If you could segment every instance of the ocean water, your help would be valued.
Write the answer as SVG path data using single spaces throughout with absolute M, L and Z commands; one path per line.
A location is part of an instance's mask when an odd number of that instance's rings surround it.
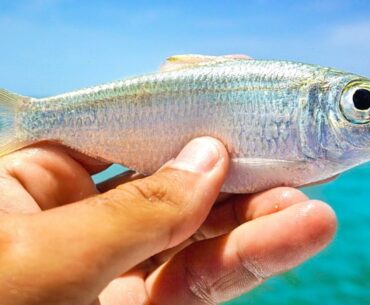
M 333 182 L 304 189 L 304 192 L 312 198 L 328 202 L 336 212 L 338 219 L 338 232 L 332 244 L 319 254 L 307 262 L 291 271 L 268 280 L 258 288 L 236 299 L 224 304 L 231 305 L 239 305 L 243 304 L 256 305 L 315 305 L 319 304 L 332 305 L 363 305 L 370 304 L 370 186 L 370 164 L 365 164 L 343 174 Z M 122 171 L 122 167 L 115 165 L 103 174 L 96 177 L 97 182 Z

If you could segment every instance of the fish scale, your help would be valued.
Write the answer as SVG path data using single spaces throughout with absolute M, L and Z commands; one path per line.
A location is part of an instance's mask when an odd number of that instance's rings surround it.
M 285 147 L 298 147 L 297 143 L 280 143 L 281 150 L 272 149 L 270 140 L 273 129 L 279 134 L 279 129 L 274 117 L 274 109 L 277 102 L 276 96 L 280 94 L 279 88 L 284 87 L 284 84 L 276 84 L 272 80 L 285 78 L 279 75 L 266 77 L 262 75 L 254 75 L 257 71 L 254 65 L 251 75 L 240 74 L 240 68 L 231 66 L 230 72 L 221 68 L 215 73 L 214 68 L 205 67 L 196 76 L 190 72 L 171 77 L 164 75 L 158 79 L 148 76 L 132 81 L 133 89 L 126 91 L 122 91 L 125 100 L 119 100 L 119 96 L 114 95 L 115 85 L 102 90 L 103 94 L 99 94 L 99 89 L 90 95 L 85 92 L 75 96 L 79 102 L 94 100 L 102 96 L 115 96 L 118 103 L 113 99 L 104 102 L 110 104 L 114 112 L 126 113 L 125 104 L 135 104 L 139 105 L 128 119 L 137 123 L 133 128 L 137 131 L 125 137 L 125 130 L 131 126 L 123 123 L 121 141 L 127 142 L 127 155 L 141 156 L 141 160 L 135 160 L 135 165 L 131 166 L 129 158 L 122 156 L 129 160 L 114 159 L 110 154 L 116 155 L 116 151 L 106 152 L 110 155 L 102 158 L 125 164 L 142 172 L 149 173 L 154 170 L 147 171 L 142 168 L 147 167 L 148 160 L 145 155 L 146 148 L 135 143 L 143 142 L 137 139 L 143 138 L 154 143 L 159 147 L 168 146 L 167 150 L 162 152 L 154 163 L 163 163 L 163 159 L 169 159 L 167 155 L 171 155 L 179 150 L 180 145 L 173 145 L 176 149 L 171 148 L 167 143 L 170 136 L 169 132 L 179 135 L 185 130 L 187 134 L 178 138 L 179 142 L 183 143 L 193 137 L 201 135 L 210 135 L 218 137 L 226 143 L 232 152 L 232 158 L 285 158 L 287 154 Z M 65 143 L 72 142 L 75 136 L 73 132 L 71 139 L 65 134 L 65 126 L 60 126 L 60 132 L 53 136 L 59 139 L 64 132 Z M 292 117 L 291 109 L 297 109 L 296 105 L 291 103 L 290 107 L 282 107 L 285 111 L 284 115 L 289 121 Z M 191 115 L 189 120 L 181 115 L 185 108 L 189 108 Z M 234 110 L 237 103 L 245 105 L 243 113 Z M 225 126 L 223 130 L 212 129 L 211 121 L 221 126 Z M 112 114 L 104 111 L 97 116 L 111 118 Z M 212 116 L 203 109 L 218 110 Z M 167 81 L 165 88 L 172 88 L 167 93 L 160 84 Z M 97 154 L 87 149 L 84 153 L 95 156 Z M 254 147 L 248 147 L 254 134 Z M 82 141 L 81 146 L 86 149 L 89 144 Z M 231 121 L 243 122 L 241 124 L 227 124 Z M 293 136 L 288 138 L 293 142 L 299 139 Z M 111 125 L 102 123 L 105 128 L 111 129 Z M 245 137 L 241 139 L 237 136 L 242 132 Z M 151 147 L 151 155 L 158 149 Z M 251 121 L 255 122 L 254 126 L 246 123 Z M 229 78 L 225 78 L 225 74 L 232 74 Z M 294 153 L 290 151 L 288 155 L 294 157 Z M 240 90 L 240 94 L 235 94 L 235 90 Z M 130 87 L 130 81 L 127 82 L 126 87 Z M 158 128 L 161 122 L 163 128 Z M 48 137 L 53 137 L 48 131 Z M 157 134 L 152 133 L 156 128 Z M 124 88 L 124 84 L 118 88 Z M 159 93 L 161 100 L 157 98 Z M 40 101 L 43 105 L 46 101 Z M 59 102 L 64 103 L 62 98 Z
M 369 159 L 368 146 L 358 149 L 370 136 L 368 124 L 355 124 L 345 117 L 351 115 L 363 117 L 364 113 L 343 113 L 340 103 L 347 103 L 345 109 L 353 107 L 341 96 L 353 82 L 360 82 L 362 87 L 367 88 L 368 80 L 357 75 L 319 66 L 285 61 L 263 60 L 253 60 L 242 58 L 191 55 L 172 57 L 159 72 L 101 85 L 47 98 L 37 99 L 23 97 L 0 90 L 0 125 L 8 128 L 8 137 L 0 128 L 0 140 L 4 140 L 0 150 L 3 154 L 41 140 L 56 141 L 94 158 L 122 164 L 143 174 L 151 174 L 176 155 L 187 142 L 197 136 L 210 136 L 220 139 L 225 145 L 231 157 L 230 170 L 222 190 L 235 193 L 254 192 L 281 185 L 298 186 L 327 178 Z M 9 119 L 2 118 L 2 112 L 14 116 Z

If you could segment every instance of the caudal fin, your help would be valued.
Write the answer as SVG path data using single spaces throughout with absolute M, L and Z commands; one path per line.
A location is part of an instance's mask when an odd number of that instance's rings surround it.
M 0 89 L 0 156 L 4 155 L 30 144 L 26 141 L 24 133 L 20 132 L 20 131 L 17 125 L 17 114 L 20 110 L 20 105 L 25 102 L 25 100 L 29 98 L 15 94 L 2 89 Z

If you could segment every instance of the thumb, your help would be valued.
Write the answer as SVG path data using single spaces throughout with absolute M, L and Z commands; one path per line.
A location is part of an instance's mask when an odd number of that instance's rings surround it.
M 22 236 L 23 248 L 27 250 L 20 252 L 27 256 L 21 260 L 31 265 L 22 271 L 43 268 L 44 277 L 50 292 L 50 284 L 55 276 L 60 289 L 61 274 L 68 272 L 68 281 L 74 283 L 91 279 L 101 282 L 98 289 L 103 288 L 110 280 L 151 256 L 170 247 L 175 246 L 193 234 L 205 219 L 220 190 L 227 172 L 228 156 L 224 146 L 217 140 L 207 137 L 193 139 L 180 153 L 177 158 L 169 162 L 152 176 L 119 186 L 112 190 L 76 203 L 53 209 L 35 215 L 18 217 L 17 236 Z M 18 232 L 23 227 L 22 234 Z

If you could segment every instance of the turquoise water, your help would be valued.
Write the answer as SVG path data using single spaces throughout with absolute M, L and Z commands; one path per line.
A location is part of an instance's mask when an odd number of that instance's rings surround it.
M 370 200 L 368 183 L 370 185 L 370 164 L 366 164 L 344 174 L 333 182 L 324 185 L 308 188 L 304 190 L 311 198 L 319 199 L 330 203 L 336 212 L 338 217 L 339 227 L 335 240 L 327 249 L 301 266 L 287 273 L 269 280 L 257 289 L 241 297 L 225 304 L 232 305 L 246 304 L 257 305 L 274 305 L 278 304 L 291 305 L 315 305 L 319 304 L 332 305 L 361 305 L 370 304 Z M 120 166 L 115 166 L 98 179 L 112 175 L 122 170 Z

